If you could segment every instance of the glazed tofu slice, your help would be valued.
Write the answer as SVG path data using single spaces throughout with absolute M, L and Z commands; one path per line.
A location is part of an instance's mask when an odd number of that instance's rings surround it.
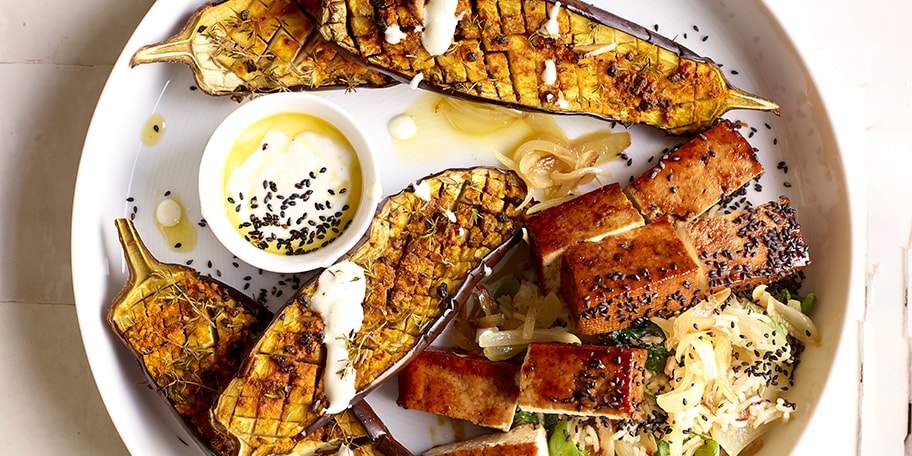
M 594 345 L 580 345 L 553 343 L 534 343 L 529 346 L 520 374 L 519 406 L 522 410 L 535 412 L 608 417 L 614 419 L 626 419 L 636 415 L 644 401 L 644 365 L 647 355 L 644 349 Z
M 698 291 L 700 268 L 669 221 L 661 221 L 604 238 L 600 241 L 580 243 L 569 248 L 564 256 L 561 272 L 561 294 L 575 320 L 577 333 L 584 335 L 602 334 L 629 326 L 639 317 L 668 317 L 691 305 Z
M 481 436 L 473 439 L 440 446 L 434 448 L 424 453 L 424 456 L 549 456 L 546 429 L 540 426 L 524 425 L 519 426 L 508 432 Z
M 560 284 L 560 271 L 561 257 L 568 247 L 583 241 L 596 241 L 606 236 L 644 225 L 644 220 L 616 182 L 582 195 L 561 205 L 547 209 L 528 220 L 527 224 L 531 249 L 532 262 L 538 274 L 542 289 L 545 293 L 558 291 Z
M 512 363 L 491 361 L 485 358 L 463 356 L 452 352 L 430 347 L 409 363 L 399 375 L 399 394 L 397 402 L 402 407 L 434 413 L 454 418 L 466 420 L 478 425 L 507 431 L 511 426 L 518 396 L 518 387 L 515 380 L 520 366 Z
M 658 163 L 636 179 L 625 190 L 633 202 L 640 210 L 648 222 L 667 218 L 673 221 L 690 222 L 718 202 L 723 197 L 742 187 L 763 171 L 753 149 L 730 121 L 724 121 L 663 157 Z
M 810 264 L 808 248 L 803 239 L 795 211 L 787 197 L 727 215 L 699 220 L 685 227 L 698 259 L 703 269 L 707 287 L 710 293 L 726 287 L 738 290 L 748 290 L 760 284 L 774 282 L 790 276 Z

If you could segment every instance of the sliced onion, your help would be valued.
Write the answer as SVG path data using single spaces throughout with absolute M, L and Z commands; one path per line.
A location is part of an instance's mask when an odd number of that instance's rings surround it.
M 767 311 L 771 317 L 775 318 L 783 324 L 788 330 L 790 335 L 804 342 L 815 346 L 819 346 L 821 341 L 819 332 L 811 319 L 802 312 L 782 303 L 775 299 L 770 299 L 767 303 Z
M 519 111 L 491 104 L 484 104 L 471 102 L 451 97 L 444 97 L 441 106 L 443 114 L 453 128 L 474 135 L 488 134 L 507 127 L 514 121 L 528 115 Z
M 541 300 L 541 304 L 537 316 L 536 328 L 549 328 L 553 326 L 560 317 L 566 313 L 566 308 L 554 292 L 550 292 Z
M 577 344 L 581 343 L 580 339 L 575 335 L 563 329 L 555 328 L 549 329 L 537 329 L 533 331 L 530 338 L 524 338 L 522 329 L 510 330 L 485 330 L 478 335 L 477 342 L 480 347 L 485 348 L 497 346 L 514 345 L 526 345 L 531 342 L 552 342 L 573 343 Z
M 531 338 L 536 327 L 536 320 L 540 306 L 537 299 L 533 299 L 529 306 L 523 322 L 522 335 L 524 339 L 531 339 Z
M 565 198 L 575 193 L 579 186 L 587 184 L 599 177 L 611 175 L 600 166 L 617 155 L 631 144 L 629 133 L 600 132 L 580 139 L 573 142 L 553 134 L 541 133 L 535 138 L 521 144 L 511 156 L 496 154 L 503 165 L 517 172 L 532 190 L 543 192 L 545 203 L 552 199 Z M 538 129 L 535 131 L 546 131 L 546 129 Z M 535 116 L 528 119 L 531 123 Z
M 498 314 L 486 315 L 487 316 L 476 318 L 473 322 L 477 328 L 488 328 L 495 327 L 499 326 L 503 324 L 505 320 L 505 316 L 500 313 L 496 313 Z
M 715 352 L 711 343 L 705 338 L 694 340 L 692 346 L 694 353 L 696 353 L 702 365 L 702 372 L 704 380 L 714 380 L 719 376 L 720 370 L 716 362 Z
M 765 308 L 770 316 L 784 325 L 792 336 L 803 342 L 816 346 L 820 345 L 820 335 L 813 321 L 806 315 L 800 311 L 800 303 L 797 309 L 776 299 L 767 291 L 765 284 L 755 287 L 752 293 L 752 297 L 760 306 Z
M 505 346 L 497 346 L 487 347 L 483 349 L 485 357 L 493 361 L 501 361 L 509 359 L 525 351 L 525 346 L 515 346 L 507 345 Z
M 479 305 L 486 316 L 489 316 L 494 314 L 501 313 L 498 308 L 498 304 L 487 288 L 479 286 L 476 292 Z
M 701 403 L 705 387 L 704 381 L 700 378 L 695 377 L 691 374 L 686 374 L 680 386 L 670 392 L 658 395 L 656 399 L 659 406 L 668 413 L 682 413 L 697 406 Z

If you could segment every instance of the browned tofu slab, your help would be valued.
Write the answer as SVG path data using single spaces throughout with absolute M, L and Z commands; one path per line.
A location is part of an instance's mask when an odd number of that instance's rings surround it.
M 643 379 L 644 365 L 647 355 L 644 349 L 594 345 L 578 345 L 554 343 L 531 343 L 520 373 L 519 407 L 523 410 L 535 412 L 603 416 L 619 419 L 630 418 L 638 413 L 644 401 L 644 384 Z
M 624 231 L 644 224 L 644 220 L 616 182 L 587 193 L 558 206 L 544 210 L 527 221 L 531 251 L 532 262 L 537 271 L 542 289 L 545 293 L 558 291 L 560 284 L 560 258 L 568 247 L 583 241 L 596 241 L 608 235 Z
M 577 333 L 584 335 L 601 334 L 630 326 L 636 318 L 657 316 L 668 317 L 691 305 L 698 290 L 700 268 L 688 252 L 686 246 L 669 222 L 661 221 L 604 238 L 598 242 L 586 242 L 570 247 L 564 257 L 561 273 L 561 294 L 575 320 Z
M 512 363 L 491 361 L 485 358 L 461 356 L 452 352 L 430 347 L 414 359 L 399 375 L 399 394 L 397 402 L 400 406 L 466 420 L 478 425 L 506 430 L 511 426 L 518 396 L 516 376 L 520 366 Z
M 742 187 L 763 171 L 753 149 L 730 121 L 723 121 L 664 157 L 655 165 L 630 184 L 625 190 L 648 222 L 666 218 L 676 221 L 691 221 L 727 195 Z
M 546 430 L 542 426 L 523 425 L 504 433 L 497 433 L 478 437 L 473 439 L 435 447 L 424 454 L 424 456 L 549 456 Z
M 737 290 L 748 290 L 760 284 L 769 283 L 785 278 L 810 264 L 809 252 L 801 234 L 795 211 L 787 197 L 775 201 L 723 216 L 699 220 L 685 227 L 704 271 L 709 292 L 728 287 Z

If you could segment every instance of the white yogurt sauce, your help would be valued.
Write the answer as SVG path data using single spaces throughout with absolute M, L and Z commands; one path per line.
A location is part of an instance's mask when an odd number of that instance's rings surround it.
M 398 24 L 394 24 L 387 27 L 384 32 L 385 41 L 390 44 L 398 44 L 407 36 L 401 29 Z
M 429 202 L 431 201 L 430 185 L 427 181 L 423 180 L 414 186 L 414 192 L 415 196 L 422 200 Z
M 181 216 L 182 210 L 180 205 L 172 198 L 164 198 L 156 207 L 155 216 L 159 224 L 165 227 L 175 227 L 181 220 Z
M 549 59 L 544 62 L 544 69 L 541 76 L 543 85 L 553 85 L 557 80 L 557 74 L 555 62 L 553 59 Z
M 423 22 L 424 26 L 424 30 L 421 37 L 422 44 L 430 55 L 435 56 L 444 54 L 451 45 L 459 19 L 456 14 L 458 0 L 432 0 L 425 5 Z
M 347 342 L 360 329 L 364 317 L 362 305 L 366 291 L 366 281 L 363 268 L 346 260 L 328 268 L 321 273 L 318 282 L 318 287 L 311 301 L 311 308 L 321 314 L 325 326 L 324 335 L 324 343 L 326 347 L 326 365 L 323 376 L 324 389 L 328 402 L 326 413 L 334 414 L 344 411 L 356 394 L 355 379 L 357 374 L 352 366 Z
M 391 119 L 388 125 L 388 129 L 392 137 L 399 140 L 406 140 L 414 137 L 417 133 L 417 127 L 413 118 L 407 114 L 399 114 Z
M 265 250 L 279 254 L 300 254 L 322 247 L 336 239 L 352 220 L 361 194 L 361 169 L 355 152 L 342 133 L 321 119 L 301 114 L 281 114 L 260 121 L 243 133 L 233 147 L 226 171 L 226 210 L 235 227 L 255 245 Z
M 423 81 L 424 77 L 423 73 L 418 72 L 409 82 L 409 87 L 414 90 L 416 90 L 419 88 L 419 84 Z
M 540 33 L 548 37 L 554 38 L 559 36 L 559 27 L 558 18 L 561 8 L 561 3 L 558 1 L 553 4 L 549 11 L 549 18 L 540 28 Z
M 444 213 L 448 219 L 451 223 L 456 223 L 457 221 L 457 217 L 455 213 L 449 210 L 445 210 Z

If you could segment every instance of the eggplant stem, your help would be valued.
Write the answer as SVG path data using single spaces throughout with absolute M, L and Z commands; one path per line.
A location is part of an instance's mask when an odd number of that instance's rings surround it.
M 769 111 L 778 116 L 780 115 L 780 108 L 778 104 L 772 101 L 732 87 L 729 91 L 729 96 L 725 102 L 726 110 L 737 109 L 743 109 Z
M 196 62 L 192 52 L 191 36 L 183 36 L 176 39 L 171 39 L 161 42 L 145 46 L 138 50 L 131 59 L 131 67 L 143 64 L 165 61 L 180 61 L 191 65 Z
M 141 283 L 151 276 L 154 270 L 161 269 L 162 265 L 157 259 L 155 259 L 141 240 L 132 221 L 125 218 L 117 218 L 115 222 L 119 237 L 130 272 L 130 276 L 134 283 Z

